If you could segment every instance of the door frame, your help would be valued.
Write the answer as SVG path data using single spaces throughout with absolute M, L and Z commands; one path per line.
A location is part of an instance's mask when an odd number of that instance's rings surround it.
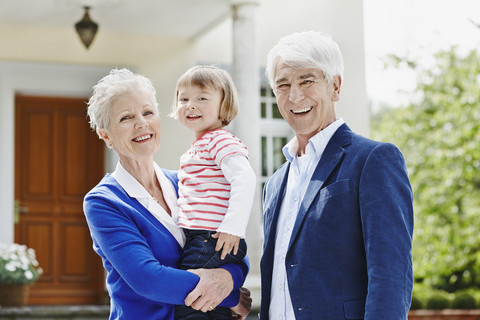
M 71 65 L 47 63 L 10 62 L 0 61 L 0 109 L 2 116 L 0 120 L 0 149 L 2 153 L 0 160 L 0 191 L 0 201 L 4 210 L 0 210 L 0 242 L 10 243 L 14 241 L 14 199 L 15 129 L 15 94 L 19 93 L 28 95 L 47 96 L 78 97 L 90 96 L 94 85 L 104 76 L 108 74 L 113 67 L 106 66 Z M 105 170 L 110 171 L 114 167 L 115 157 L 109 152 L 105 153 Z

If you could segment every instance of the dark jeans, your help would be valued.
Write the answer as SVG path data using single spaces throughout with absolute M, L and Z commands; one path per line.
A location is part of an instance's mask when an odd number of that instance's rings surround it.
M 226 307 L 217 307 L 213 310 L 205 313 L 183 305 L 175 305 L 175 319 L 177 320 L 181 319 L 182 320 L 232 320 L 232 313 L 230 309 Z
M 244 239 L 240 240 L 238 251 L 236 255 L 231 254 L 227 254 L 224 260 L 220 259 L 222 251 L 215 251 L 217 240 L 211 237 L 216 231 L 197 230 L 183 229 L 186 236 L 186 243 L 183 250 L 183 256 L 179 268 L 184 270 L 202 268 L 216 268 L 227 263 L 240 263 L 246 255 L 247 246 Z
M 179 268 L 184 270 L 202 268 L 216 268 L 227 263 L 240 263 L 246 255 L 247 246 L 244 239 L 240 240 L 238 251 L 236 255 L 228 254 L 223 261 L 220 257 L 222 251 L 215 251 L 217 240 L 210 236 L 216 233 L 215 231 L 196 230 L 184 229 L 186 237 L 186 243 L 183 250 L 183 256 Z M 213 310 L 205 313 L 198 311 L 186 306 L 176 306 L 175 311 L 175 319 L 180 320 L 231 320 L 232 316 L 231 309 L 224 307 L 217 307 Z

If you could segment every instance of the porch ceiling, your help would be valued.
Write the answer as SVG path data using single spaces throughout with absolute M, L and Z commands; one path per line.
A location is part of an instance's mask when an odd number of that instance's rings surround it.
M 192 38 L 208 30 L 226 18 L 230 12 L 230 0 L 224 0 L 19 0 L 0 0 L 0 25 L 33 26 L 52 28 L 74 28 L 74 24 L 83 17 L 83 5 L 91 5 L 90 17 L 99 24 L 99 32 L 128 33 L 142 35 L 155 35 L 159 36 Z

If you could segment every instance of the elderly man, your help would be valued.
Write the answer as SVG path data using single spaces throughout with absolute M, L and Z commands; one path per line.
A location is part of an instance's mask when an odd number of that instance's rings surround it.
M 281 114 L 297 135 L 282 149 L 287 160 L 267 182 L 264 189 L 264 222 L 265 244 L 261 263 L 262 287 L 261 320 L 300 319 L 372 319 L 377 320 L 407 319 L 413 283 L 411 250 L 413 227 L 413 199 L 404 159 L 398 148 L 391 144 L 373 141 L 354 133 L 336 113 L 335 104 L 340 99 L 343 71 L 343 59 L 338 46 L 328 35 L 311 31 L 289 35 L 283 38 L 269 52 L 267 60 L 267 75 Z

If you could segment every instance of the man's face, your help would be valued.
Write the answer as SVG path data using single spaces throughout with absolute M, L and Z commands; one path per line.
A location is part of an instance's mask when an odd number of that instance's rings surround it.
M 321 70 L 315 68 L 307 69 L 298 69 L 290 67 L 284 63 L 280 63 L 277 67 L 274 81 L 275 85 L 274 91 L 279 109 L 283 117 L 294 130 L 297 136 L 308 139 L 336 120 L 335 109 L 334 103 L 339 100 L 341 78 L 338 76 L 334 78 L 331 84 L 328 83 Z

